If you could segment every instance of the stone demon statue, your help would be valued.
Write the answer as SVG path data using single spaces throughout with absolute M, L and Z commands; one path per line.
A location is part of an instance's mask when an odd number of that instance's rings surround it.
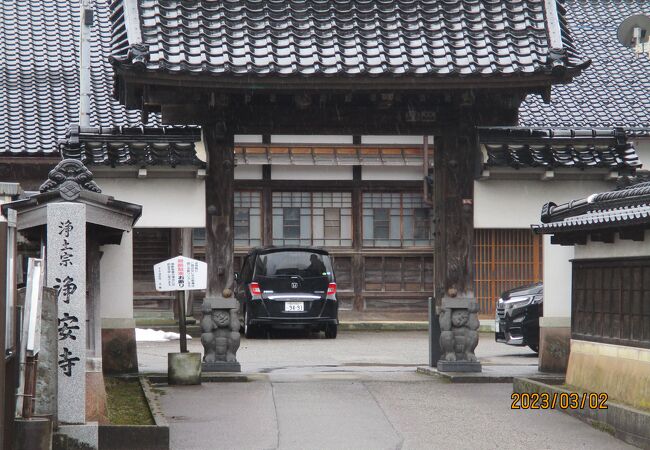
M 206 303 L 202 308 L 201 331 L 202 329 L 201 341 L 204 347 L 205 352 L 203 360 L 206 363 L 212 363 L 221 361 L 230 362 L 236 362 L 236 353 L 240 343 L 239 323 L 237 309 L 212 309 L 210 305 Z M 230 297 L 232 294 L 229 289 L 224 289 L 224 297 Z
M 440 317 L 441 336 L 440 339 L 443 354 L 442 358 L 447 361 L 465 361 L 476 362 L 477 360 L 474 351 L 478 343 L 478 336 L 479 322 L 477 313 L 478 311 L 478 304 L 474 303 L 469 309 L 461 308 L 444 308 Z

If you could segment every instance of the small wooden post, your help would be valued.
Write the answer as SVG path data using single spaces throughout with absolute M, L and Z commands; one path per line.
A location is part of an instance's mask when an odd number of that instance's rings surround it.
M 37 360 L 38 356 L 27 356 L 25 364 L 25 386 L 23 399 L 22 416 L 25 419 L 31 418 L 33 414 L 35 402 L 35 390 L 37 367 Z
M 186 305 L 187 291 L 180 291 L 179 294 L 181 294 L 177 297 L 179 300 L 179 322 L 180 344 L 180 349 L 181 353 L 187 353 L 188 351 L 187 346 L 186 331 Z

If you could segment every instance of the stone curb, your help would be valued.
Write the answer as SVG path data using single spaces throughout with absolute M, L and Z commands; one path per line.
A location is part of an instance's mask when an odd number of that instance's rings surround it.
M 445 381 L 452 383 L 507 383 L 512 382 L 514 376 L 489 375 L 484 372 L 476 373 L 439 372 L 435 367 L 424 366 L 416 368 L 416 372 L 425 375 L 437 377 Z
M 575 417 L 587 423 L 600 430 L 608 432 L 617 438 L 640 448 L 650 448 L 650 413 L 607 400 L 607 409 L 591 409 L 587 407 L 582 409 L 561 409 L 557 403 L 556 409 Z M 573 392 L 564 386 L 548 384 L 538 380 L 527 378 L 515 378 L 513 382 L 513 393 L 546 393 L 550 395 Z

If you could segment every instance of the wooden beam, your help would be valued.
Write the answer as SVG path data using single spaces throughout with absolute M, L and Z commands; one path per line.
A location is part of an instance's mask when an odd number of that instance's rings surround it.
M 613 243 L 615 239 L 615 234 L 613 230 L 603 230 L 601 231 L 595 231 L 591 233 L 591 241 L 594 242 Z
M 268 186 L 273 190 L 296 191 L 315 190 L 320 190 L 328 192 L 333 191 L 339 191 L 343 189 L 351 189 L 359 188 L 363 191 L 388 192 L 396 190 L 422 191 L 422 182 L 418 181 L 374 180 L 354 181 L 356 180 L 337 180 L 335 184 L 327 180 L 302 180 L 298 183 L 294 180 L 273 180 L 269 181 L 259 180 L 247 180 L 239 179 L 234 181 L 237 189 L 257 189 L 261 190 Z M 297 171 L 302 166 L 295 166 Z
M 222 121 L 229 124 L 229 128 L 236 134 L 304 134 L 306 129 L 315 134 L 408 134 L 422 135 L 443 134 L 461 120 L 465 120 L 464 114 L 486 109 L 484 105 L 490 104 L 490 114 L 485 114 L 482 125 L 502 125 L 516 122 L 517 109 L 523 97 L 521 92 L 514 90 L 499 97 L 494 92 L 473 94 L 474 103 L 463 106 L 464 92 L 459 91 L 443 95 L 439 93 L 426 95 L 423 102 L 420 95 L 388 93 L 368 94 L 354 94 L 354 100 L 346 103 L 347 95 L 329 95 L 316 102 L 309 95 L 263 93 L 255 95 L 248 103 L 244 94 L 235 94 L 226 102 L 214 102 L 215 93 L 196 93 L 158 88 L 153 90 L 145 104 L 146 108 L 160 106 L 163 122 L 170 124 L 197 124 Z
M 262 179 L 261 183 L 262 195 L 262 224 L 263 230 L 262 241 L 263 245 L 272 245 L 273 241 L 273 237 L 272 192 L 273 190 L 271 186 L 272 170 L 272 165 L 262 165 Z
M 145 73 L 122 66 L 115 67 L 118 86 L 122 89 L 133 86 L 174 86 L 179 89 L 194 88 L 214 90 L 247 92 L 292 91 L 314 91 L 321 93 L 325 91 L 345 93 L 360 91 L 375 91 L 386 90 L 402 92 L 445 92 L 470 89 L 493 90 L 506 94 L 514 89 L 525 89 L 529 92 L 540 92 L 554 84 L 571 81 L 571 75 L 562 76 L 552 75 L 533 75 L 511 76 L 506 79 L 502 77 L 484 77 L 480 76 L 443 78 L 435 77 L 396 77 L 390 76 L 376 77 L 370 76 L 346 77 L 310 77 L 294 76 L 286 77 L 280 76 L 258 77 L 253 80 L 247 76 L 227 75 L 220 76 L 184 73 L 161 73 L 151 72 Z
M 645 237 L 645 229 L 642 227 L 631 227 L 629 228 L 624 228 L 620 229 L 619 234 L 619 238 L 622 240 L 631 240 L 635 241 L 640 242 L 644 241 Z
M 355 311 L 360 311 L 364 310 L 363 285 L 364 278 L 363 274 L 365 270 L 364 265 L 364 258 L 362 254 L 363 244 L 363 240 L 362 191 L 358 186 L 352 189 L 352 242 L 354 253 L 351 259 L 353 297 L 352 306 Z M 362 166 L 353 166 L 353 182 L 360 187 L 362 176 Z

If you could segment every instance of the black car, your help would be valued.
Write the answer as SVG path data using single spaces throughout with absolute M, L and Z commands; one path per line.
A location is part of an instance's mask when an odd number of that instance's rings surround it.
M 256 337 L 263 329 L 276 328 L 301 328 L 313 331 L 324 331 L 327 338 L 333 339 L 337 337 L 338 315 L 338 307 L 335 278 L 330 257 L 327 251 L 316 248 L 294 247 L 253 248 L 245 257 L 240 274 L 236 274 L 237 285 L 234 293 L 239 301 L 243 320 L 244 335 L 248 338 Z
M 539 319 L 542 314 L 543 302 L 543 283 L 537 283 L 531 285 L 523 286 L 504 292 L 498 300 L 497 304 L 495 326 L 495 341 L 512 345 L 530 347 L 534 352 L 539 352 Z

